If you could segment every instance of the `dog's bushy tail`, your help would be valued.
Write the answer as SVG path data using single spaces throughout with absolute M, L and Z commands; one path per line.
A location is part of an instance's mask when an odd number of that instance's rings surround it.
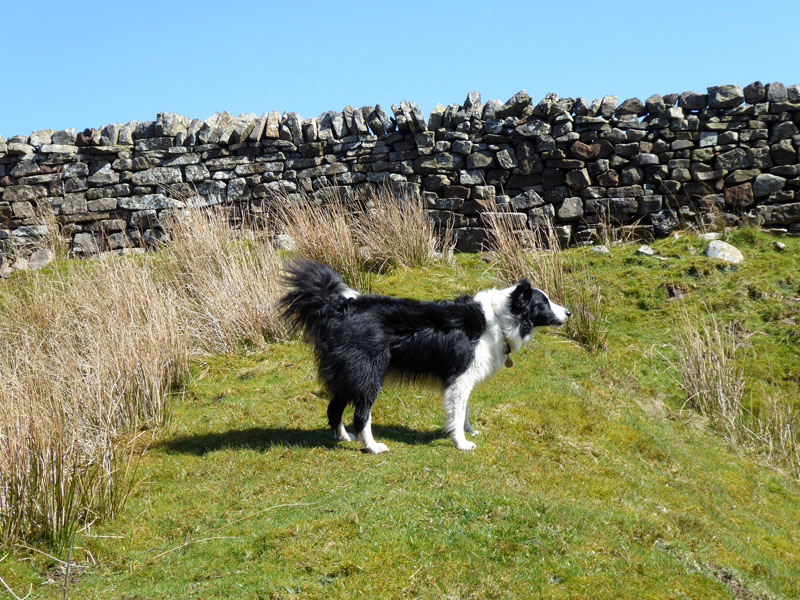
M 340 275 L 334 270 L 326 265 L 305 259 L 299 259 L 288 264 L 285 271 L 283 282 L 288 291 L 279 301 L 278 305 L 293 331 L 302 331 L 307 337 L 314 338 L 317 331 L 329 320 L 329 316 L 342 308 L 346 301 L 348 292 L 352 294 L 352 290 L 345 285 Z

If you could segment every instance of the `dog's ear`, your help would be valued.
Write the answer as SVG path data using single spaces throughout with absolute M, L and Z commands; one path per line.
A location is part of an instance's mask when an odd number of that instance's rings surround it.
M 533 289 L 527 278 L 524 278 L 518 282 L 511 294 L 511 299 L 514 304 L 526 304 L 530 302 L 533 294 Z

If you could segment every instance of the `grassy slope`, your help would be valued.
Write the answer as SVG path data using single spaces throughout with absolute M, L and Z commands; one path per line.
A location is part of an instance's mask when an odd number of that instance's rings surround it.
M 364 456 L 354 444 L 333 443 L 325 426 L 325 404 L 308 350 L 298 342 L 276 345 L 261 355 L 219 356 L 197 367 L 186 397 L 176 402 L 170 429 L 160 433 L 139 466 L 141 479 L 122 516 L 78 536 L 74 555 L 81 566 L 97 561 L 71 584 L 70 598 L 344 598 L 363 597 L 534 598 L 800 598 L 800 486 L 753 456 L 731 448 L 691 413 L 683 410 L 675 375 L 666 364 L 680 303 L 666 301 L 665 283 L 685 287 L 689 306 L 704 303 L 727 319 L 737 318 L 748 335 L 749 390 L 756 401 L 763 393 L 798 398 L 798 326 L 780 322 L 798 313 L 800 242 L 788 239 L 785 253 L 775 252 L 767 236 L 745 232 L 731 240 L 743 249 L 748 261 L 733 269 L 687 253 L 690 244 L 701 254 L 704 243 L 692 237 L 655 243 L 666 262 L 633 255 L 635 247 L 616 248 L 609 258 L 578 251 L 608 295 L 609 351 L 595 356 L 551 334 L 542 335 L 505 371 L 473 392 L 472 424 L 482 431 L 475 453 L 459 454 L 440 434 L 440 396 L 434 391 L 388 387 L 374 410 L 375 437 L 391 446 L 388 455 Z M 399 272 L 376 280 L 376 290 L 425 298 L 460 293 L 495 284 L 480 259 L 461 256 L 459 267 Z M 0 565 L 0 573 L 19 592 L 33 582 L 36 598 L 60 598 L 60 582 L 41 585 L 56 570 L 54 561 L 18 549 Z

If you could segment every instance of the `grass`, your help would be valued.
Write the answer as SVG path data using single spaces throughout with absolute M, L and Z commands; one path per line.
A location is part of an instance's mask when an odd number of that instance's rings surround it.
M 701 256 L 704 242 L 693 236 L 656 241 L 653 246 L 666 262 L 635 254 L 635 246 L 617 246 L 605 257 L 578 248 L 565 253 L 566 262 L 579 261 L 602 293 L 607 331 L 605 352 L 588 353 L 584 347 L 554 334 L 543 334 L 505 370 L 473 392 L 471 417 L 480 434 L 474 454 L 457 453 L 441 432 L 441 398 L 435 390 L 387 386 L 376 406 L 373 425 L 376 438 L 390 445 L 389 454 L 362 456 L 357 444 L 333 442 L 325 424 L 325 401 L 308 348 L 298 341 L 268 344 L 255 351 L 240 350 L 194 358 L 184 397 L 174 403 L 169 426 L 160 430 L 139 463 L 137 482 L 121 514 L 83 527 L 75 536 L 69 598 L 350 598 L 354 596 L 444 598 L 792 598 L 800 596 L 800 487 L 783 462 L 773 462 L 762 445 L 739 446 L 717 433 L 713 422 L 688 407 L 677 365 L 680 316 L 685 311 L 709 310 L 723 329 L 740 332 L 742 346 L 735 356 L 744 366 L 743 405 L 767 422 L 772 404 L 795 409 L 800 395 L 797 256 L 800 240 L 785 239 L 786 251 L 778 253 L 765 233 L 733 232 L 728 239 L 744 251 L 746 262 L 733 267 Z M 464 255 L 454 263 L 390 270 L 374 277 L 374 291 L 423 298 L 458 295 L 501 283 L 501 277 L 476 256 Z M 62 597 L 64 565 L 35 551 L 11 545 L 0 556 L 0 576 L 22 597 L 32 585 L 32 598 Z M 47 552 L 65 562 L 67 547 Z M 669 300 L 668 288 L 682 291 L 679 300 Z
M 387 185 L 366 189 L 354 197 L 344 196 L 335 187 L 327 189 L 324 195 L 302 195 L 299 199 L 291 196 L 279 198 L 274 209 L 277 228 L 291 238 L 297 253 L 309 259 L 328 264 L 340 273 L 346 284 L 361 292 L 370 292 L 374 273 L 384 272 L 392 268 L 418 267 L 441 260 L 446 262 L 452 258 L 454 243 L 449 227 L 438 232 L 426 215 L 420 198 L 407 190 L 395 190 Z
M 189 213 L 171 223 L 171 248 L 154 257 L 122 260 L 114 258 L 92 263 L 67 262 L 43 273 L 23 273 L 4 285 L 0 298 L 0 540 L 7 543 L 22 540 L 65 545 L 79 526 L 117 513 L 124 505 L 137 452 L 130 438 L 139 429 L 162 425 L 168 413 L 168 396 L 181 386 L 189 367 L 189 355 L 238 349 L 244 344 L 258 348 L 286 333 L 275 312 L 280 263 L 269 240 L 242 241 L 228 225 L 224 213 Z

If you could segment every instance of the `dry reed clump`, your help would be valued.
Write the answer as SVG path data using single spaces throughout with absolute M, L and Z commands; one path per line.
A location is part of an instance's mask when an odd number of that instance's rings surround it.
M 358 238 L 372 261 L 382 269 L 387 266 L 398 267 L 411 267 L 427 265 L 441 259 L 448 261 L 453 257 L 454 241 L 451 227 L 447 226 L 438 232 L 430 218 L 426 215 L 421 199 L 411 193 L 407 189 L 395 190 L 388 186 L 383 185 L 376 188 L 372 188 L 365 194 L 363 200 L 366 209 L 357 215 L 355 226 Z
M 495 267 L 500 273 L 501 280 L 509 286 L 524 278 L 528 278 L 534 286 L 543 290 L 555 300 L 565 305 L 573 314 L 562 329 L 566 336 L 582 345 L 592 353 L 604 349 L 608 330 L 605 326 L 603 302 L 600 287 L 592 280 L 583 262 L 568 263 L 559 249 L 559 242 L 552 224 L 547 222 L 532 230 L 516 231 L 510 222 L 502 219 L 493 219 L 490 223 L 489 238 L 495 257 Z
M 795 477 L 800 477 L 800 412 L 787 401 L 771 396 L 762 400 L 757 408 L 751 405 L 748 409 L 745 424 L 745 429 L 756 445 L 767 459 L 785 469 Z
M 113 260 L 49 277 L 31 275 L 26 292 L 6 297 L 0 315 L 0 527 L 0 540 L 35 539 L 63 543 L 82 522 L 116 512 L 124 501 L 129 480 L 125 475 L 133 458 L 125 434 L 140 424 L 155 425 L 163 420 L 168 392 L 184 375 L 188 365 L 186 340 L 180 329 L 177 296 L 157 287 L 151 275 L 133 262 Z
M 21 540 L 63 543 L 85 522 L 113 514 L 122 506 L 132 483 L 130 471 L 135 465 L 133 434 L 141 425 L 156 426 L 166 418 L 169 396 L 187 374 L 190 354 L 235 349 L 243 342 L 258 347 L 285 332 L 275 310 L 280 264 L 266 236 L 246 236 L 230 227 L 222 211 L 192 212 L 170 222 L 171 245 L 154 255 L 69 264 L 48 275 L 30 273 L 0 288 L 0 543 Z
M 169 245 L 158 262 L 158 277 L 178 295 L 193 347 L 202 352 L 234 351 L 243 343 L 252 347 L 262 347 L 271 340 L 285 337 L 286 329 L 275 307 L 281 293 L 280 282 L 281 261 L 265 232 L 254 229 L 230 227 L 228 212 L 223 209 L 205 211 L 195 210 L 175 214 L 165 224 L 170 236 Z
M 295 252 L 308 259 L 327 264 L 339 273 L 347 285 L 359 291 L 369 291 L 369 281 L 362 270 L 368 258 L 361 248 L 351 208 L 340 195 L 334 193 L 324 202 L 307 195 L 297 198 L 286 196 L 280 196 L 275 199 L 274 218 L 277 229 L 288 235 L 293 241 Z
M 675 366 L 680 374 L 680 385 L 686 395 L 687 404 L 705 416 L 733 444 L 753 448 L 765 455 L 768 460 L 796 476 L 800 476 L 800 415 L 788 401 L 770 397 L 745 403 L 746 380 L 743 362 L 739 355 L 744 343 L 736 331 L 723 329 L 713 314 L 704 317 L 691 314 L 686 309 L 681 314 L 675 347 L 678 357 Z
M 681 375 L 680 384 L 687 397 L 687 404 L 696 409 L 724 432 L 729 441 L 738 441 L 741 429 L 739 421 L 742 414 L 742 401 L 745 387 L 744 370 L 736 355 L 741 346 L 736 336 L 729 335 L 724 332 L 713 314 L 704 319 L 694 317 L 685 310 L 681 313 L 680 325 L 677 331 L 676 349 L 678 354 L 677 366 Z
M 390 267 L 408 267 L 426 265 L 441 259 L 448 260 L 452 257 L 454 243 L 450 227 L 438 232 L 424 210 L 421 199 L 407 190 L 383 185 L 365 189 L 356 196 L 345 197 L 333 187 L 322 190 L 315 195 L 287 196 L 277 198 L 274 220 L 277 228 L 292 237 L 297 253 L 306 258 L 327 264 L 339 272 L 348 285 L 360 291 L 369 291 L 372 271 L 380 272 Z

